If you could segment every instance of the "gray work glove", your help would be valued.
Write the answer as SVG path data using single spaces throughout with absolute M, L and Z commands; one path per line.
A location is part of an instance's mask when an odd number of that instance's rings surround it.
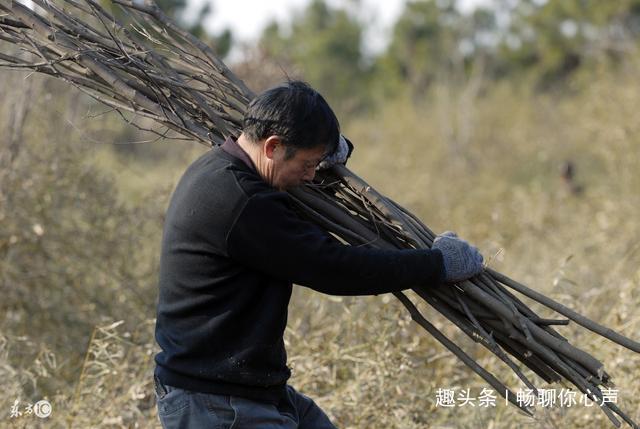
M 435 238 L 432 248 L 440 250 L 443 256 L 445 272 L 445 282 L 458 282 L 474 276 L 480 273 L 483 269 L 483 258 L 478 249 L 467 242 L 461 239 L 453 232 L 448 231 Z
M 317 170 L 327 169 L 337 164 L 344 164 L 347 160 L 351 153 L 353 149 L 353 145 L 341 134 L 339 138 L 339 142 L 337 147 L 334 152 L 319 163 Z

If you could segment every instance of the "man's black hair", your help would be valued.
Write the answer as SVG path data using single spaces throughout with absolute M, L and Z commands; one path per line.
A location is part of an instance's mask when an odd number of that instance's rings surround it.
M 279 136 L 287 149 L 286 158 L 292 157 L 297 149 L 306 149 L 324 146 L 327 154 L 332 153 L 336 148 L 339 140 L 340 130 L 339 123 L 333 111 L 323 97 L 307 83 L 299 81 L 290 81 L 265 91 L 253 99 L 248 107 L 243 120 L 243 132 L 250 140 L 257 142 L 273 135 Z

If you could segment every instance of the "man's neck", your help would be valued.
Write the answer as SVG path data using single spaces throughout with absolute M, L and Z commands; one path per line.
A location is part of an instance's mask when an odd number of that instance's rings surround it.
M 254 142 L 249 139 L 242 133 L 236 141 L 238 145 L 247 155 L 253 164 L 257 172 L 265 182 L 270 184 L 271 182 L 268 178 L 266 173 L 268 170 L 267 165 L 268 163 L 266 158 L 263 153 L 263 144 Z
M 256 144 L 251 141 L 242 133 L 237 140 L 237 144 L 241 147 L 251 160 L 256 167 L 259 163 L 260 153 L 260 147 Z

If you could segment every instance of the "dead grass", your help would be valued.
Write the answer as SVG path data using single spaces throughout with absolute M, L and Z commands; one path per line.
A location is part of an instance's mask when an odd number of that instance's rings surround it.
M 481 246 L 491 265 L 628 336 L 638 339 L 640 294 L 640 173 L 640 123 L 637 119 L 639 73 L 630 72 L 603 76 L 576 96 L 534 95 L 519 92 L 506 85 L 494 88 L 467 109 L 473 138 L 463 141 L 447 118 L 454 117 L 456 103 L 433 103 L 432 99 L 415 108 L 402 100 L 389 103 L 378 115 L 345 124 L 346 132 L 358 147 L 349 165 L 380 190 L 414 211 L 436 231 L 451 229 Z M 611 427 L 602 412 L 584 407 L 540 409 L 536 420 L 527 419 L 499 400 L 495 408 L 457 407 L 452 409 L 435 406 L 437 388 L 471 389 L 472 394 L 489 387 L 411 322 L 402 307 L 391 297 L 334 298 L 296 287 L 290 308 L 290 320 L 286 335 L 293 376 L 291 384 L 316 399 L 341 428 L 580 428 Z M 117 319 L 99 323 L 86 350 L 50 350 L 44 335 L 18 337 L 3 329 L 0 339 L 0 374 L 6 391 L 0 403 L 2 425 L 37 427 L 36 417 L 7 418 L 14 399 L 35 400 L 33 386 L 56 378 L 57 363 L 65 353 L 88 357 L 74 378 L 49 396 L 55 408 L 45 427 L 158 427 L 151 381 L 155 345 L 152 334 L 154 302 L 148 305 L 147 323 L 112 325 Z M 605 363 L 619 390 L 620 406 L 640 422 L 640 356 L 607 342 L 573 325 L 561 330 L 577 344 Z M 444 322 L 432 309 L 424 308 L 426 316 L 491 371 L 510 378 L 509 372 L 485 351 Z M 135 171 L 125 182 L 148 173 L 148 187 L 163 186 L 167 199 L 173 182 L 187 163 L 188 155 L 180 163 Z M 576 166 L 576 182 L 584 188 L 580 194 L 572 194 L 560 178 L 559 165 L 568 159 Z M 122 165 L 110 158 L 100 158 L 98 162 L 117 176 Z M 129 187 L 134 199 L 144 194 L 144 188 Z M 96 314 L 111 316 L 112 308 L 97 308 Z M 151 273 L 147 280 L 151 286 L 156 279 Z M 522 387 L 511 377 L 513 387 Z

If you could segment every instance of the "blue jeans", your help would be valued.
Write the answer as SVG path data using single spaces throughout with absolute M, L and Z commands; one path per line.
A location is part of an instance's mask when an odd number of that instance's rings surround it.
M 336 429 L 322 410 L 308 397 L 299 393 L 289 386 L 286 387 L 286 397 L 277 406 L 273 404 L 235 396 L 212 394 L 190 391 L 162 384 L 156 379 L 156 395 L 159 418 L 164 429 L 270 429 Z

